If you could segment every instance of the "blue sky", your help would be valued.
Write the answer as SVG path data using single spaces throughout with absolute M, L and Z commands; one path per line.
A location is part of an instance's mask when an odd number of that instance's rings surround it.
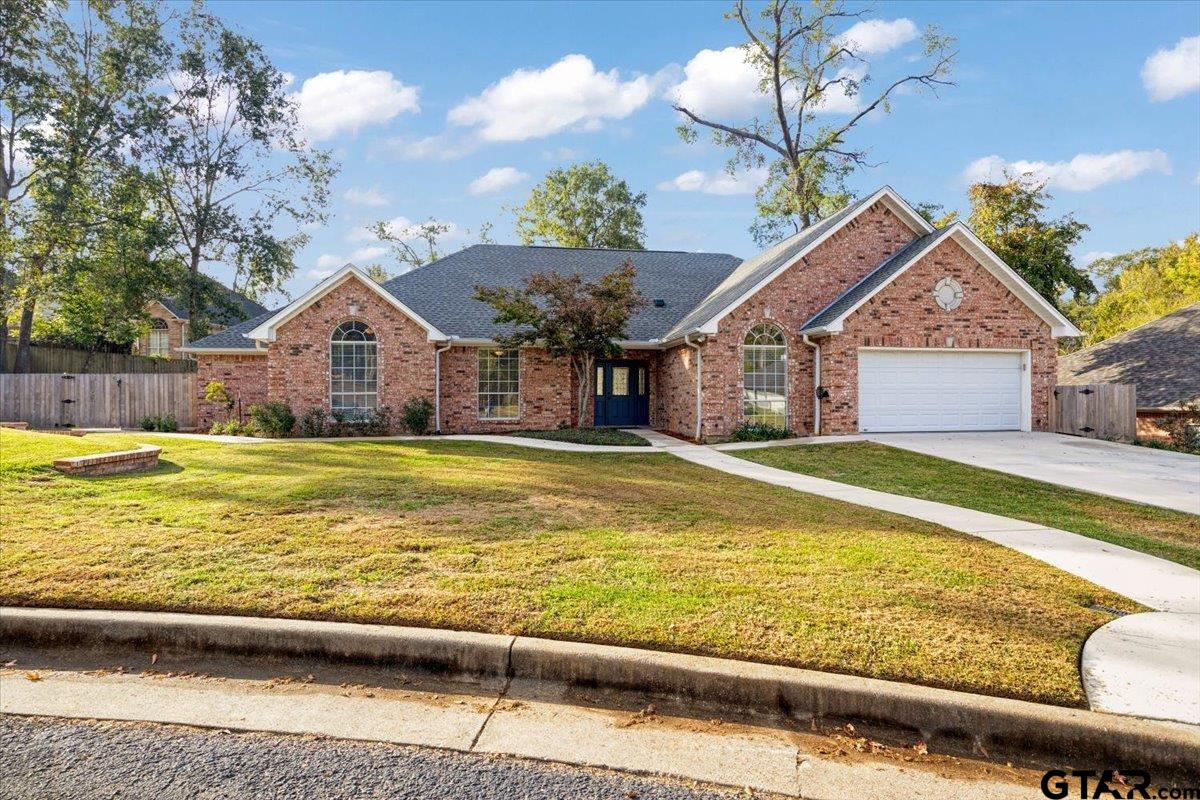
M 647 192 L 647 244 L 650 248 L 730 252 L 746 258 L 757 251 L 747 230 L 753 220 L 753 174 L 732 182 L 722 174 L 725 155 L 705 140 L 686 146 L 675 134 L 676 115 L 664 97 L 679 91 L 738 120 L 745 99 L 722 52 L 742 42 L 737 25 L 722 18 L 727 3 L 421 3 L 217 2 L 212 8 L 263 44 L 279 68 L 291 74 L 310 138 L 334 151 L 342 165 L 328 226 L 313 231 L 289 290 L 302 291 L 346 259 L 366 264 L 377 245 L 360 228 L 376 219 L 443 220 L 456 226 L 452 250 L 469 243 L 483 221 L 491 221 L 498 242 L 515 242 L 511 215 L 503 207 L 519 203 L 550 167 L 601 158 L 637 190 Z M 870 75 L 879 83 L 906 68 L 920 48 L 912 32 L 932 23 L 958 39 L 957 85 L 932 95 L 898 96 L 891 115 L 874 117 L 857 128 L 849 143 L 868 148 L 878 167 L 859 171 L 849 185 L 861 195 L 887 182 L 912 201 L 934 201 L 962 210 L 968 177 L 1021 161 L 1050 180 L 1054 213 L 1073 212 L 1091 227 L 1076 255 L 1117 252 L 1179 238 L 1200 227 L 1200 3 L 944 3 L 880 2 L 870 17 L 884 22 L 870 57 Z

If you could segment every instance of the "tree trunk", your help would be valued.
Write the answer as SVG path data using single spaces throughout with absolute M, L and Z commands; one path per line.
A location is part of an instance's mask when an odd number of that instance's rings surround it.
M 197 319 L 196 297 L 196 293 L 199 265 L 201 258 L 200 248 L 197 246 L 190 249 L 189 275 L 187 289 L 187 304 L 189 320 L 193 321 Z
M 30 345 L 32 324 L 34 319 L 36 307 L 36 297 L 32 294 L 28 294 L 22 307 L 18 337 L 16 356 L 13 369 L 14 373 L 21 374 L 30 373 L 32 366 Z
M 7 322 L 7 318 L 0 312 L 0 373 L 4 373 L 8 371 L 8 360 L 7 347 L 9 335 L 9 327 Z M 2 311 L 3 306 L 0 306 L 0 311 Z
M 590 397 L 592 366 L 593 360 L 589 357 L 583 357 L 575 360 L 575 365 L 579 380 L 578 395 L 577 428 L 585 428 L 587 411 L 586 403 Z

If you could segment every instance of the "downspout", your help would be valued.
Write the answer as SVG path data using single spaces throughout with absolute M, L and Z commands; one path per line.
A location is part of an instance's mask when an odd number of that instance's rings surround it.
M 435 349 L 435 433 L 440 435 L 441 431 L 440 402 L 440 358 L 441 354 L 452 347 L 452 341 L 448 340 L 444 346 Z
M 693 343 L 690 339 L 691 333 L 684 335 L 684 344 L 696 350 L 696 380 L 695 393 L 696 401 L 695 413 L 696 417 L 695 430 L 695 439 L 698 443 L 702 441 L 702 369 L 703 361 L 702 350 L 699 344 Z M 700 341 L 705 339 L 701 336 Z
M 808 334 L 802 334 L 802 342 L 814 351 L 814 386 L 813 391 L 814 413 L 814 436 L 819 436 L 821 432 L 821 349 L 820 345 L 810 340 Z

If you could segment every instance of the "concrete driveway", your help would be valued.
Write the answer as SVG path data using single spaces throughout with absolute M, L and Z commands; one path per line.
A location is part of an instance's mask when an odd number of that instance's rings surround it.
M 865 439 L 950 460 L 1083 490 L 1200 515 L 1200 457 L 1168 451 L 1049 433 L 999 432 L 973 433 L 915 433 L 863 434 Z

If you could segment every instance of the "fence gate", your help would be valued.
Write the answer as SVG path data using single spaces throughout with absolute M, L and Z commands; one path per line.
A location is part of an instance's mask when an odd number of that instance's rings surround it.
M 195 426 L 196 373 L 43 374 L 0 374 L 0 421 L 24 421 L 34 428 L 87 427 L 137 427 L 143 417 L 173 414 L 182 428 Z
M 1061 385 L 1056 387 L 1054 393 L 1054 430 L 1059 433 L 1094 438 L 1130 441 L 1136 437 L 1136 390 L 1133 384 L 1094 384 L 1090 385 Z

